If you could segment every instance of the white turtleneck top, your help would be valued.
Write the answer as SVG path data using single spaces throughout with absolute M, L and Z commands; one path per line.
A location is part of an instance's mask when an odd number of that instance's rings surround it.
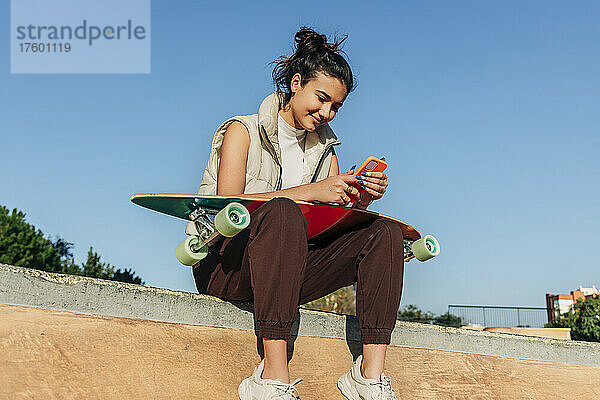
M 278 114 L 278 139 L 281 152 L 282 172 L 282 189 L 297 186 L 301 184 L 304 162 L 304 154 L 306 131 L 303 129 L 297 129 L 291 126 Z

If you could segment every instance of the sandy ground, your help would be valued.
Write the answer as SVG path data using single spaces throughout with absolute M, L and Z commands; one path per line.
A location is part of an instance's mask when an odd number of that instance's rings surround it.
M 237 388 L 240 381 L 251 373 L 259 360 L 254 333 L 249 331 L 165 323 L 136 319 L 96 316 L 18 306 L 0 305 L 0 399 L 237 399 Z M 398 346 L 389 346 L 385 372 L 393 378 L 392 384 L 399 399 L 586 399 L 600 396 L 600 367 L 514 359 Z M 336 379 L 349 369 L 352 361 L 348 343 L 344 340 L 308 337 L 298 337 L 290 366 L 292 379 L 301 377 L 305 380 L 297 386 L 303 399 L 343 399 L 336 387 Z

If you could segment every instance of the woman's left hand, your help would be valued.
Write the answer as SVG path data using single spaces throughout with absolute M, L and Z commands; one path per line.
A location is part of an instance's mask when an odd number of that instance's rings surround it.
M 385 192 L 388 185 L 387 176 L 382 172 L 364 172 L 357 176 L 359 185 L 366 191 L 360 195 L 361 198 L 357 200 L 361 206 L 366 208 L 370 203 L 382 197 Z

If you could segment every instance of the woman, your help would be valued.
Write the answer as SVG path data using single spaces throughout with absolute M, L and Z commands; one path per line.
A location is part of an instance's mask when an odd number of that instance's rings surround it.
M 251 376 L 243 381 L 239 388 L 240 399 L 298 399 L 296 386 L 301 380 L 290 383 L 287 348 L 298 305 L 317 299 L 342 287 L 357 283 L 356 306 L 364 352 L 338 381 L 338 387 L 347 399 L 369 398 L 376 393 L 383 399 L 395 399 L 389 378 L 383 375 L 386 350 L 395 322 L 401 294 L 403 274 L 402 233 L 398 225 L 381 220 L 350 230 L 337 238 L 317 243 L 308 243 L 306 222 L 294 200 L 314 201 L 347 205 L 354 199 L 353 207 L 365 208 L 374 200 L 381 198 L 388 186 L 385 173 L 373 172 L 354 178 L 352 170 L 341 175 L 333 146 L 341 144 L 328 124 L 335 116 L 354 86 L 352 72 L 339 47 L 343 40 L 328 44 L 326 36 L 304 27 L 295 35 L 296 51 L 292 56 L 279 58 L 272 74 L 277 91 L 263 101 L 257 114 L 231 118 L 220 126 L 215 135 L 208 164 L 198 193 L 225 195 L 249 194 L 270 200 L 253 213 L 250 226 L 239 234 L 215 244 L 208 257 L 193 267 L 198 291 L 229 300 L 253 301 L 259 339 L 264 346 L 264 357 Z M 359 184 L 367 191 L 362 196 L 352 184 Z M 187 233 L 195 233 L 193 225 L 189 223 Z

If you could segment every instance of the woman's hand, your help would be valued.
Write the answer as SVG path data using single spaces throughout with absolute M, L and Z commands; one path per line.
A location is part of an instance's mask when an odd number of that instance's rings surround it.
M 365 191 L 359 196 L 357 196 L 357 206 L 360 208 L 365 208 L 374 201 L 382 197 L 385 192 L 388 185 L 387 180 L 387 176 L 382 172 L 363 172 L 357 176 L 357 182 Z
M 332 176 L 310 185 L 313 192 L 312 197 L 313 200 L 325 203 L 330 203 L 342 205 L 346 205 L 352 201 L 352 200 L 349 194 L 357 198 L 360 196 L 359 190 L 349 184 L 358 182 L 355 176 L 351 175 L 350 171 L 346 173 Z

